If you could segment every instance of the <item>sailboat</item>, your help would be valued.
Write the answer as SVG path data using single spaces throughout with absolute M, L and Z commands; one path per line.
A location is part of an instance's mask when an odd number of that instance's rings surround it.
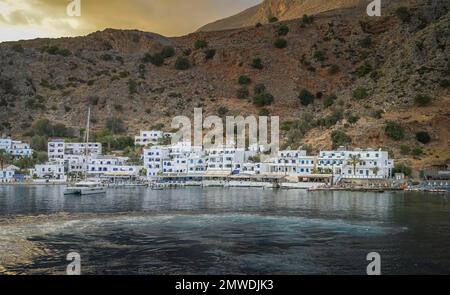
M 106 190 L 104 186 L 100 182 L 88 181 L 84 180 L 76 183 L 65 188 L 64 195 L 87 195 L 102 194 L 106 194 Z M 89 129 L 90 129 L 90 107 L 88 110 L 88 115 L 86 133 L 85 141 L 86 139 L 85 152 L 85 160 L 84 179 L 87 179 L 88 155 Z

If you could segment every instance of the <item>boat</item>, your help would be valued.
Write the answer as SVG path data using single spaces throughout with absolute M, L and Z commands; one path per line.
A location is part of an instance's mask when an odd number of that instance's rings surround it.
M 90 107 L 88 110 L 88 115 L 86 133 L 85 159 L 85 166 L 84 181 L 81 181 L 74 184 L 65 188 L 64 195 L 87 195 L 102 194 L 106 194 L 106 189 L 100 182 L 90 181 L 86 181 L 87 176 L 88 150 L 89 135 L 90 117 Z
M 72 186 L 67 187 L 64 192 L 64 195 L 87 195 L 102 194 L 106 194 L 106 190 L 104 186 L 99 182 L 91 182 L 86 181 L 82 182 L 78 182 Z

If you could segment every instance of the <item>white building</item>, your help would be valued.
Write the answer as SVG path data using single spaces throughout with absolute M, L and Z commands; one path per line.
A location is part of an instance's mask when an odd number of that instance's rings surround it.
M 8 167 L 0 171 L 0 183 L 10 183 L 14 181 L 15 171 L 15 170 Z
M 30 157 L 33 155 L 33 151 L 28 143 L 25 143 L 21 141 L 17 141 L 13 140 L 10 138 L 0 138 L 0 149 L 4 150 L 13 157 L 15 158 L 26 157 Z
M 278 157 L 266 160 L 261 165 L 261 173 L 279 174 L 289 176 L 297 176 L 311 174 L 315 174 L 316 162 L 316 156 L 307 156 L 307 152 L 303 150 L 284 150 L 278 152 Z
M 87 168 L 87 172 L 89 176 L 94 176 L 99 178 L 105 176 L 118 175 L 120 174 L 138 177 L 140 172 L 142 166 L 127 165 L 128 158 L 124 157 L 106 156 L 99 156 L 101 155 L 89 158 Z
M 79 155 L 77 156 L 86 155 L 90 156 L 97 155 L 102 155 L 102 147 L 101 143 L 90 142 L 88 143 L 67 143 L 62 140 L 53 140 L 48 143 L 48 155 L 49 161 L 56 160 L 66 159 L 66 156 Z
M 341 178 L 354 179 L 383 179 L 391 177 L 394 166 L 394 161 L 390 159 L 387 151 L 368 149 L 367 150 L 357 149 L 350 151 L 341 148 L 334 151 L 321 151 L 318 157 L 318 168 L 324 171 L 329 171 L 335 175 L 339 175 Z
M 44 164 L 36 165 L 34 170 L 33 173 L 37 178 L 42 179 L 48 179 L 65 180 L 66 178 L 65 170 L 63 165 L 58 163 L 48 163 Z
M 173 134 L 174 133 L 170 133 L 161 131 L 157 131 L 153 130 L 154 131 L 140 131 L 140 135 L 136 136 L 135 137 L 135 145 L 143 146 L 152 145 L 157 145 L 159 144 L 161 139 L 166 138 L 172 138 Z

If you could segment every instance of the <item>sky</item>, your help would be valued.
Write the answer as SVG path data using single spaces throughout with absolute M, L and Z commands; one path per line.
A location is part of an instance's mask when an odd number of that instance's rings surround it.
M 0 0 L 0 41 L 12 41 L 42 37 L 63 37 L 84 35 L 107 28 L 124 29 L 135 29 L 157 33 L 167 36 L 178 36 L 190 33 L 210 22 L 232 15 L 263 1 L 261 0 Z M 70 16 L 67 11 L 68 6 L 75 7 L 76 2 L 80 3 L 81 16 Z M 70 14 L 78 12 L 74 8 Z

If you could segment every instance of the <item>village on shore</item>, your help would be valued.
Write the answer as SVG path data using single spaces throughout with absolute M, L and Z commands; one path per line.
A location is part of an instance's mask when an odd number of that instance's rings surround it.
M 103 154 L 102 144 L 98 142 L 66 142 L 60 139 L 53 139 L 48 142 L 48 162 L 36 165 L 25 173 L 13 165 L 3 167 L 3 159 L 0 168 L 0 184 L 66 184 L 81 178 L 83 174 L 92 179 L 109 186 L 149 186 L 155 189 L 189 186 L 253 187 L 321 190 L 358 190 L 377 191 L 410 189 L 442 192 L 449 190 L 450 166 L 427 172 L 426 181 L 414 186 L 409 186 L 404 174 L 395 171 L 394 160 L 390 158 L 387 151 L 372 149 L 361 149 L 347 150 L 343 147 L 329 151 L 321 151 L 316 155 L 308 155 L 306 151 L 301 149 L 279 151 L 277 156 L 268 156 L 261 146 L 250 146 L 246 149 L 236 147 L 232 144 L 207 149 L 194 146 L 188 140 L 174 144 L 160 144 L 171 138 L 173 134 L 161 131 L 142 131 L 135 138 L 135 146 L 142 146 L 141 165 L 130 164 L 127 157 Z M 0 154 L 15 158 L 32 157 L 33 152 L 29 144 L 9 138 L 0 138 Z

